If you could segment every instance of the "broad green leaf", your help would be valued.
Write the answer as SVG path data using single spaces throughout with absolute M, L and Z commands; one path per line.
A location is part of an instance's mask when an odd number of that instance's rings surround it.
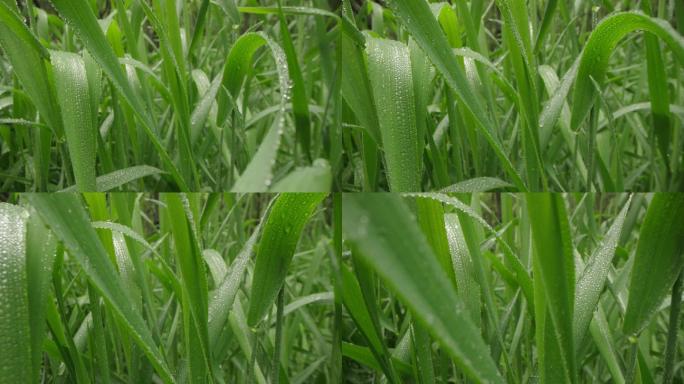
M 420 231 L 409 210 L 399 196 L 376 194 L 345 194 L 344 199 L 343 231 L 351 248 L 377 273 L 411 311 L 414 317 L 451 356 L 459 368 L 475 382 L 503 382 L 485 344 L 480 335 L 480 331 L 473 323 L 468 312 Z
M 155 344 L 142 316 L 133 306 L 114 267 L 96 233 L 78 196 L 73 194 L 28 194 L 27 198 L 43 220 L 52 230 L 65 247 L 81 266 L 90 281 L 99 291 L 130 336 L 140 347 L 152 364 L 164 382 L 175 382 L 161 352 Z
M 634 260 L 629 287 L 629 298 L 624 320 L 623 329 L 626 334 L 637 334 L 646 326 L 657 310 L 684 266 L 684 199 L 684 195 L 677 193 L 658 193 L 653 196 L 640 229 L 639 239 Z
M 32 367 L 32 344 L 29 313 L 29 298 L 27 294 L 28 285 L 26 258 L 26 237 L 28 214 L 22 207 L 0 202 L 0 383 L 31 382 L 34 375 Z
M 284 283 L 288 268 L 303 229 L 316 208 L 327 195 L 323 193 L 291 193 L 279 195 L 274 203 L 264 227 L 257 254 L 247 319 L 248 325 L 252 327 L 259 323 L 269 311 L 279 291 Z
M 71 53 L 58 51 L 52 51 L 50 55 L 55 79 L 55 85 L 62 113 L 65 134 L 75 178 L 77 190 L 81 192 L 97 192 L 96 179 L 96 160 L 97 130 L 95 126 L 95 118 L 92 114 L 93 109 L 84 59 L 79 55 Z
M 535 280 L 540 279 L 547 306 L 553 325 L 558 342 L 564 381 L 569 382 L 576 382 L 576 370 L 573 331 L 574 296 L 575 290 L 574 264 L 568 219 L 563 198 L 558 194 L 531 193 L 526 195 L 527 207 L 530 219 L 535 250 L 533 254 L 541 275 L 535 276 Z

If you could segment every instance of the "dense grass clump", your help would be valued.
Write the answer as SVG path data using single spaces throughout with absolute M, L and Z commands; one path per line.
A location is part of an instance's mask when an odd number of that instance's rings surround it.
M 451 1 L 406 0 L 344 0 L 342 14 L 351 25 L 345 25 L 342 41 L 342 81 L 345 164 L 340 185 L 347 191 L 482 191 L 499 189 L 525 191 L 684 191 L 684 136 L 682 132 L 684 113 L 684 7 L 680 1 L 554 1 L 493 0 Z
M 396 194 L 344 194 L 343 234 L 347 251 L 342 263 L 344 317 L 342 327 L 343 368 L 347 382 L 486 383 L 677 383 L 684 380 L 684 335 L 680 312 L 684 291 L 684 194 L 572 194 L 471 194 L 411 193 L 400 196 Z
M 80 0 L 26 1 L 2 0 L 0 4 L 0 191 L 52 191 L 70 188 L 82 191 L 124 190 L 157 191 L 329 191 L 342 149 L 337 114 L 339 95 L 337 39 L 339 18 L 326 0 L 272 1 Z
M 325 194 L 165 194 L 28 194 L 10 197 L 11 203 L 0 203 L 0 383 L 278 383 L 332 382 L 340 376 L 340 350 L 329 347 L 340 337 L 335 336 L 333 265 L 330 257 L 333 253 L 330 204 Z

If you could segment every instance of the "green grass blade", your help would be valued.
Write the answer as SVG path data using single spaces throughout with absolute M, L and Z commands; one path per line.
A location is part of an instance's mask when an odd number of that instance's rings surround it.
M 26 243 L 26 225 L 28 218 L 28 213 L 21 207 L 5 203 L 0 203 L 0 383 L 31 382 L 35 376 L 32 363 L 30 318 L 29 317 L 29 298 L 27 294 Z
M 384 39 L 368 38 L 367 43 L 368 73 L 377 107 L 378 117 L 389 182 L 390 190 L 397 192 L 420 191 L 421 173 L 421 164 L 417 149 L 420 140 L 417 129 L 415 100 L 412 73 L 408 47 L 402 43 Z
M 291 261 L 302 231 L 314 211 L 327 194 L 301 193 L 280 194 L 274 203 L 264 228 L 256 258 L 252 288 L 247 318 L 248 325 L 253 327 L 263 319 L 270 309 L 285 280 L 288 267 Z
M 343 230 L 350 245 L 400 297 L 418 321 L 447 351 L 461 370 L 476 382 L 503 382 L 480 335 L 480 331 L 472 322 L 466 309 L 421 233 L 416 222 L 412 220 L 410 212 L 399 196 L 369 194 L 362 196 L 348 194 L 344 196 L 345 213 L 343 220 Z M 453 324 L 460 324 L 457 329 Z
M 83 58 L 76 54 L 58 51 L 52 51 L 50 55 L 55 79 L 55 85 L 61 108 L 65 134 L 75 178 L 77 190 L 81 192 L 97 192 L 96 179 L 96 172 L 97 130 L 95 126 L 95 119 L 92 113 L 93 109 L 85 64 Z
M 572 129 L 576 130 L 589 113 L 594 101 L 596 94 L 592 79 L 603 85 L 610 57 L 618 43 L 628 34 L 637 30 L 643 30 L 657 36 L 672 50 L 680 65 L 684 65 L 684 38 L 672 28 L 668 22 L 664 20 L 647 16 L 641 13 L 630 12 L 616 14 L 605 19 L 597 26 L 591 34 L 582 53 L 578 70 L 573 97 L 573 104 L 571 122 Z
M 626 334 L 637 334 L 643 329 L 654 314 L 673 285 L 677 277 L 684 266 L 684 219 L 684 195 L 675 193 L 654 194 L 641 227 L 629 287 L 629 298 L 624 320 L 623 329 Z
M 47 303 L 50 292 L 50 278 L 56 253 L 56 239 L 34 211 L 27 222 L 26 241 L 26 265 L 28 288 L 29 316 L 31 331 L 31 355 L 33 367 L 33 381 L 38 382 L 42 363 L 43 342 L 45 338 L 45 330 Z
M 130 298 L 126 294 L 118 275 L 89 220 L 84 208 L 78 196 L 71 194 L 29 194 L 28 200 L 42 218 L 81 266 L 92 283 L 100 292 L 129 334 L 132 339 L 138 344 L 153 365 L 160 376 L 166 382 L 175 382 L 161 352 L 156 346 L 152 338 L 151 334 L 139 312 L 132 306 Z
M 527 206 L 531 224 L 535 249 L 534 257 L 540 268 L 541 276 L 535 276 L 535 280 L 541 279 L 547 306 L 555 331 L 559 347 L 565 381 L 570 382 L 576 382 L 576 370 L 573 331 L 573 313 L 575 288 L 574 265 L 568 220 L 562 195 L 550 194 L 531 193 L 526 195 Z

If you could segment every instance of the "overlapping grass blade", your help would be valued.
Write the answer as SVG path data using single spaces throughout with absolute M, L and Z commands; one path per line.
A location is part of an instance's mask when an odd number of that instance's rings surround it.
M 461 370 L 476 382 L 503 382 L 476 327 L 472 322 L 469 314 L 435 257 L 407 208 L 398 196 L 369 195 L 359 196 L 346 194 L 344 198 L 345 214 L 343 218 L 343 230 L 352 249 L 396 292 L 418 321 L 448 352 Z M 452 324 L 459 324 L 459 329 L 454 328 Z
M 660 193 L 654 195 L 650 203 L 641 228 L 629 285 L 629 298 L 624 320 L 623 329 L 626 334 L 635 334 L 640 332 L 648 323 L 673 285 L 684 265 L 684 199 L 684 195 L 676 193 Z

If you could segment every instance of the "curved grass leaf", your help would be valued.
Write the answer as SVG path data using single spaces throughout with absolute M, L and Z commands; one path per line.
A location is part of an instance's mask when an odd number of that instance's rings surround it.
M 248 325 L 252 327 L 259 323 L 268 312 L 284 282 L 288 268 L 303 228 L 316 208 L 327 195 L 323 193 L 291 193 L 279 195 L 274 203 L 264 227 L 255 264 L 253 281 L 247 318 Z
M 55 85 L 62 113 L 65 134 L 75 178 L 77 190 L 81 192 L 97 192 L 96 179 L 96 158 L 97 130 L 95 126 L 95 119 L 92 113 L 93 109 L 85 64 L 82 57 L 73 53 L 57 51 L 52 51 L 50 55 L 55 79 Z
M 659 193 L 654 195 L 647 211 L 641 228 L 629 285 L 629 298 L 624 320 L 623 329 L 626 334 L 637 334 L 645 327 L 658 308 L 673 285 L 684 264 L 684 195 L 677 193 Z
M 171 383 L 175 382 L 161 352 L 156 346 L 141 314 L 136 310 L 126 292 L 120 279 L 94 229 L 78 196 L 73 194 L 28 194 L 27 198 L 43 220 L 52 230 L 65 247 L 78 262 L 84 270 L 88 278 L 101 294 L 127 331 L 130 337 L 137 343 L 148 358 L 164 382 Z
M 576 130 L 589 112 L 593 104 L 596 93 L 592 79 L 600 85 L 602 84 L 606 73 L 610 57 L 620 40 L 632 32 L 638 30 L 644 30 L 659 37 L 672 50 L 680 65 L 684 65 L 684 38 L 672 28 L 668 22 L 664 20 L 647 16 L 641 13 L 633 12 L 617 13 L 605 19 L 598 25 L 591 34 L 582 53 L 578 70 L 573 97 L 573 104 L 571 122 L 572 129 Z
M 21 207 L 5 203 L 0 203 L 0 383 L 31 382 L 35 375 L 32 368 L 31 333 L 29 318 L 29 298 L 27 294 L 28 282 L 26 264 L 26 225 L 28 218 L 28 213 Z
M 377 273 L 411 310 L 416 320 L 441 344 L 454 360 L 459 369 L 476 382 L 503 383 L 501 378 L 477 327 L 473 323 L 468 312 L 430 248 L 408 209 L 399 196 L 372 194 L 360 195 L 345 194 L 344 201 L 343 230 L 352 249 Z
M 223 74 L 224 85 L 233 97 L 236 98 L 248 72 L 255 53 L 264 45 L 268 45 L 275 60 L 281 94 L 278 111 L 273 124 L 262 141 L 256 153 L 246 168 L 232 187 L 233 192 L 265 192 L 271 185 L 273 176 L 272 169 L 275 163 L 282 136 L 285 128 L 285 109 L 290 93 L 290 82 L 286 55 L 280 46 L 262 33 L 247 33 L 240 37 L 230 51 L 226 62 Z M 219 99 L 219 122 L 223 121 L 228 111 L 222 107 L 223 103 Z

